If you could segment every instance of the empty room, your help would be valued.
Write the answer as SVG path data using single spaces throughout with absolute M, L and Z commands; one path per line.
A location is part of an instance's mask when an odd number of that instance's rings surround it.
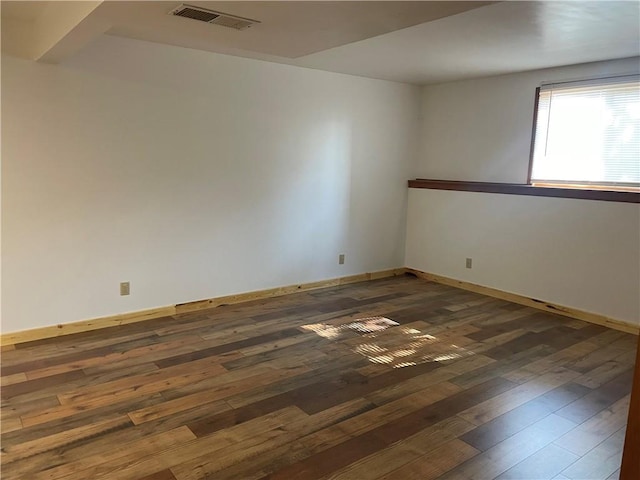
M 110 480 L 289 479 L 636 480 L 640 477 L 640 185 L 640 2 L 634 1 L 1 1 L 1 363 L 0 474 L 5 480 Z

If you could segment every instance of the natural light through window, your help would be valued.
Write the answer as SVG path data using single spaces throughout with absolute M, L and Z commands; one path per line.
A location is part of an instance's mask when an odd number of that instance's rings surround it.
M 637 75 L 605 79 L 545 85 L 540 88 L 536 121 L 534 147 L 532 159 L 531 183 L 535 185 L 546 184 L 591 188 L 604 188 L 624 190 L 637 190 L 640 186 L 640 83 Z
M 354 352 L 365 357 L 373 364 L 382 365 L 393 368 L 402 368 L 415 366 L 425 363 L 450 361 L 473 355 L 473 351 L 457 345 L 457 341 L 465 341 L 465 339 L 458 338 L 455 344 L 447 334 L 442 334 L 437 337 L 412 327 L 400 327 L 399 323 L 384 317 L 376 316 L 363 318 L 345 322 L 338 318 L 328 323 L 322 323 L 303 325 L 303 329 L 311 331 L 324 338 L 334 341 L 343 342 Z M 424 321 L 415 323 L 424 325 Z

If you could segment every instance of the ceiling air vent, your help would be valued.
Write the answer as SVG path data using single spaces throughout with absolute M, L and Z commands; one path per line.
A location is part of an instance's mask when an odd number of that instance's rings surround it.
M 219 12 L 200 7 L 184 4 L 182 4 L 168 13 L 171 15 L 178 16 L 234 29 L 239 30 L 244 30 L 252 25 L 261 22 L 254 20 L 245 18 Z

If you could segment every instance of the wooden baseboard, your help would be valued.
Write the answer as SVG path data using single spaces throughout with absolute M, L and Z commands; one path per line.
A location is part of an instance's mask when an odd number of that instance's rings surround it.
M 519 304 L 601 325 L 618 330 L 638 335 L 640 326 L 617 320 L 601 315 L 555 304 L 500 290 L 454 279 L 409 268 L 398 268 L 387 270 L 360 274 L 325 280 L 212 298 L 203 300 L 98 318 L 70 323 L 62 324 L 3 334 L 0 335 L 0 345 L 4 346 L 105 328 L 212 308 L 224 305 L 269 298 L 298 292 L 367 281 L 411 273 L 423 279 L 467 290 Z
M 584 311 L 532 298 L 517 294 L 475 284 L 413 269 L 407 267 L 406 272 L 416 275 L 419 278 L 455 287 L 493 297 L 530 307 L 604 326 L 621 331 L 638 335 L 640 331 L 640 326 L 611 318 L 602 315 Z
M 175 306 L 167 306 L 156 308 L 126 313 L 80 321 L 37 328 L 9 333 L 3 333 L 0 337 L 0 345 L 4 346 L 67 335 L 143 321 L 163 317 L 174 315 L 176 313 Z
M 406 268 L 397 268 L 388 270 L 366 273 L 307 283 L 287 286 L 219 297 L 180 304 L 176 304 L 176 313 L 186 313 L 226 305 L 256 300 L 285 295 L 298 292 L 367 281 L 394 276 L 402 275 L 406 272 Z
M 70 323 L 61 324 L 10 333 L 4 333 L 0 335 L 0 345 L 4 346 L 94 330 L 132 323 L 184 313 L 213 308 L 219 306 L 273 297 L 297 292 L 366 281 L 395 276 L 405 274 L 406 268 L 397 268 L 388 270 L 366 273 L 306 283 L 213 298 L 192 302 L 138 311 Z

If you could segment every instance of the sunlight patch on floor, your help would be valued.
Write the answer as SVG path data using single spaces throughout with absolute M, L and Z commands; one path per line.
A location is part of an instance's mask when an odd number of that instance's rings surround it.
M 320 336 L 332 340 L 339 340 L 345 332 L 355 332 L 361 335 L 364 341 L 351 349 L 356 353 L 365 357 L 372 363 L 390 366 L 394 368 L 402 368 L 432 362 L 441 362 L 458 359 L 475 354 L 470 351 L 415 328 L 400 327 L 399 323 L 384 317 L 368 317 L 340 325 L 333 325 L 321 323 L 305 325 L 301 328 L 314 332 Z

